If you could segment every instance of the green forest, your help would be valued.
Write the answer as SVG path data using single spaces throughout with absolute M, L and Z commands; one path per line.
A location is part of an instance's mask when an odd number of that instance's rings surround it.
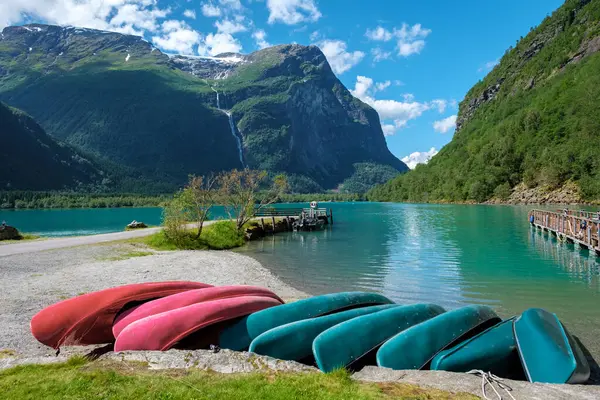
M 512 188 L 523 182 L 528 188 L 540 187 L 550 191 L 572 180 L 579 186 L 583 199 L 591 200 L 600 198 L 600 108 L 600 53 L 600 1 L 582 2 L 578 0 L 568 0 L 565 4 L 518 42 L 514 48 L 509 49 L 496 67 L 469 91 L 460 105 L 458 119 L 460 126 L 451 142 L 447 145 L 426 165 L 418 165 L 414 170 L 370 191 L 367 196 L 370 200 L 387 201 L 441 201 L 462 202 L 467 201 L 484 202 L 493 198 L 504 200 L 510 196 Z M 500 87 L 494 99 L 487 100 L 496 85 Z

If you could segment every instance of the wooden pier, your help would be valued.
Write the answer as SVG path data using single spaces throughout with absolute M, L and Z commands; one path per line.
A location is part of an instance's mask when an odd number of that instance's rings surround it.
M 540 229 L 554 235 L 560 240 L 577 244 L 582 248 L 593 251 L 600 256 L 600 246 L 599 239 L 600 221 L 598 212 L 576 211 L 566 210 L 556 212 L 544 210 L 532 210 L 529 214 L 529 221 L 535 228 Z
M 256 210 L 255 216 L 261 219 L 264 226 L 264 217 L 271 218 L 274 227 L 276 218 L 283 218 L 286 222 L 287 227 L 296 230 L 300 230 L 309 231 L 321 229 L 326 225 L 333 225 L 333 214 L 331 209 L 320 208 L 314 207 L 306 208 L 284 207 L 267 207 Z M 312 202 L 316 205 L 318 203 Z

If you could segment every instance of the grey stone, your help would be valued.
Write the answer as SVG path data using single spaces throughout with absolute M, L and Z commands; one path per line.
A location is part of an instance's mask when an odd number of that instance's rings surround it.
M 442 371 L 429 371 L 407 370 L 398 371 L 389 369 L 369 366 L 353 375 L 354 379 L 367 382 L 395 382 L 411 384 L 453 392 L 464 392 L 473 394 L 483 398 L 481 377 L 464 373 L 457 373 Z M 511 388 L 511 395 L 518 400 L 549 400 L 600 399 L 600 386 L 543 384 L 520 381 L 502 380 L 504 384 Z M 496 399 L 497 395 L 488 384 L 485 390 L 489 399 Z M 506 392 L 494 384 L 494 388 L 501 394 L 503 399 L 510 399 Z

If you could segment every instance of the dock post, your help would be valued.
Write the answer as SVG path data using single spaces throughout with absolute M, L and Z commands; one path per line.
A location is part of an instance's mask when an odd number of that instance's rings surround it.
M 264 218 L 261 218 L 261 226 L 264 233 L 265 231 L 265 229 Z
M 329 210 L 330 218 L 330 225 L 333 225 L 333 215 L 331 207 Z
M 285 219 L 286 223 L 286 227 L 289 232 L 290 230 L 290 223 L 289 216 L 286 216 Z
M 276 223 L 275 222 L 275 216 L 272 216 L 272 233 L 275 234 Z

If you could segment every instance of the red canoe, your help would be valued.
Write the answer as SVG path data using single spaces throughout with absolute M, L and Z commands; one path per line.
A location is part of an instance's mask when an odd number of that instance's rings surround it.
M 254 296 L 269 297 L 284 303 L 276 294 L 269 290 L 264 288 L 252 286 L 239 286 L 222 286 L 191 290 L 151 301 L 145 303 L 121 313 L 115 320 L 112 329 L 114 337 L 117 338 L 123 329 L 130 324 L 136 321 L 149 316 L 202 302 L 241 296 Z
M 71 298 L 44 308 L 33 317 L 30 324 L 32 334 L 40 342 L 56 349 L 63 345 L 84 345 L 110 343 L 114 341 L 112 327 L 115 316 L 129 304 L 156 299 L 189 290 L 204 288 L 212 286 L 203 283 L 183 281 L 171 281 L 167 282 L 158 282 L 134 284 L 111 288 Z
M 147 317 L 132 323 L 126 327 L 116 339 L 114 351 L 137 350 L 159 350 L 164 351 L 169 349 L 190 335 L 197 333 L 201 335 L 205 331 L 197 332 L 202 329 L 229 320 L 247 315 L 264 309 L 282 304 L 279 300 L 270 297 L 248 296 L 241 296 L 198 303 Z

